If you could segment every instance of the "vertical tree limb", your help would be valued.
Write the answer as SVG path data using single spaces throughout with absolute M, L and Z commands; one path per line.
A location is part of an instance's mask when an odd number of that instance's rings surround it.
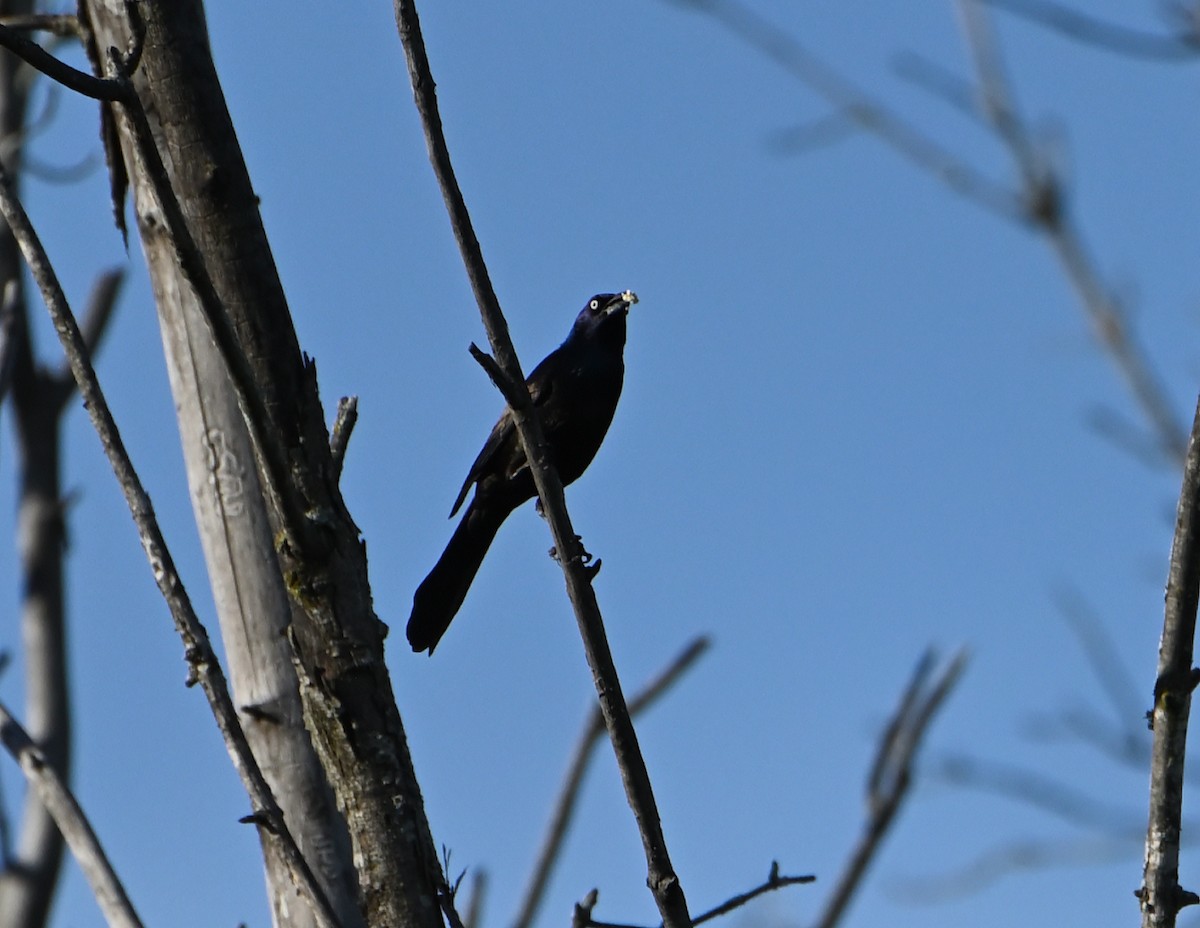
M 1187 453 L 1170 560 L 1164 621 L 1150 723 L 1153 731 L 1149 812 L 1143 883 L 1139 893 L 1143 928 L 1171 928 L 1181 907 L 1199 902 L 1196 893 L 1184 890 L 1178 882 L 1187 729 L 1192 693 L 1200 677 L 1193 663 L 1198 598 L 1200 594 L 1200 406 L 1198 402 Z

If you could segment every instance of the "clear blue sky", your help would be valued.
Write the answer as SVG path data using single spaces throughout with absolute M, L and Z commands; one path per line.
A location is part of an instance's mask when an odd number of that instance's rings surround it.
M 1083 746 L 1030 738 L 1029 720 L 1080 708 L 1116 718 L 1052 600 L 1056 587 L 1078 587 L 1116 642 L 1136 685 L 1124 722 L 1149 707 L 1177 475 L 1145 467 L 1086 424 L 1097 406 L 1137 415 L 1043 242 L 963 201 L 866 135 L 783 158 L 768 143 L 781 131 L 825 118 L 828 105 L 710 21 L 670 3 L 424 4 L 423 20 L 450 147 L 525 368 L 560 342 L 583 301 L 594 292 L 634 288 L 624 399 L 602 453 L 567 496 L 576 526 L 605 565 L 596 586 L 625 686 L 633 690 L 700 632 L 713 636 L 714 650 L 639 727 L 675 862 L 695 911 L 762 880 L 770 862 L 821 878 L 732 916 L 736 924 L 803 925 L 817 910 L 859 831 L 872 742 L 923 648 L 970 646 L 974 661 L 926 745 L 924 770 L 951 753 L 1005 761 L 1072 783 L 1122 811 L 1132 837 L 1110 861 L 1012 875 L 969 895 L 919 906 L 902 895 L 1015 841 L 1074 843 L 1094 833 L 1007 800 L 923 778 L 847 924 L 908 926 L 1129 925 L 1136 917 L 1147 778 Z M 485 925 L 502 928 L 512 915 L 592 689 L 546 529 L 528 506 L 507 523 L 463 609 L 434 659 L 411 655 L 401 638 L 413 591 L 449 537 L 448 508 L 502 401 L 465 349 L 484 337 L 426 158 L 389 4 L 211 4 L 213 48 L 305 350 L 317 358 L 325 404 L 355 392 L 362 412 L 345 471 L 346 496 L 368 542 L 377 612 L 393 629 L 388 658 L 437 842 L 491 877 Z M 200 692 L 185 689 L 182 653 L 96 439 L 79 410 L 68 419 L 66 483 L 82 494 L 71 514 L 70 592 L 78 791 L 147 925 L 267 925 L 255 833 L 236 821 L 248 808 Z M 999 29 L 1022 104 L 1069 176 L 1073 207 L 1107 278 L 1131 303 L 1182 422 L 1191 420 L 1198 375 L 1196 67 L 1125 61 L 1004 17 Z M 971 163 L 1005 181 L 1009 165 L 987 132 L 894 72 L 896 55 L 909 50 L 962 75 L 969 66 L 951 4 L 756 3 L 810 47 Z M 131 277 L 97 367 L 193 593 L 210 617 L 153 310 L 135 240 Z M 608 754 L 600 755 L 541 924 L 564 924 L 572 902 L 599 886 L 601 920 L 655 923 L 638 839 Z M 73 188 L 31 182 L 27 204 L 77 304 L 97 271 L 124 260 L 98 174 Z M 64 97 L 56 124 L 32 148 L 38 160 L 58 166 L 98 152 L 94 109 Z M 53 923 L 60 928 L 101 923 L 85 884 L 72 868 Z M 11 543 L 0 541 L 0 582 L 5 648 L 18 648 Z M 7 422 L 0 451 L 0 539 L 12 538 L 12 459 Z M 20 668 L 0 679 L 0 696 L 20 711 Z M 21 790 L 11 763 L 1 775 L 8 798 Z M 58 357 L 45 327 L 38 332 L 42 357 Z

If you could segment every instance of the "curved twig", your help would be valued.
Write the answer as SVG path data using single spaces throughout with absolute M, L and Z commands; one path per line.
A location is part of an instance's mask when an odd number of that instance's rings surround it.
M 68 65 L 52 55 L 36 43 L 26 38 L 12 27 L 0 23 L 0 46 L 13 52 L 37 70 L 69 89 L 96 100 L 111 102 L 127 100 L 132 93 L 131 87 L 119 81 L 97 78 L 92 75 Z

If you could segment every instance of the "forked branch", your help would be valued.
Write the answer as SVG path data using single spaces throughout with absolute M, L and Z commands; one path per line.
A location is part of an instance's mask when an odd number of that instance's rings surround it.
M 965 670 L 967 659 L 966 650 L 959 650 L 936 676 L 936 655 L 930 649 L 921 658 L 896 711 L 880 740 L 876 758 L 868 779 L 867 800 L 869 815 L 862 834 L 815 925 L 819 928 L 831 928 L 838 923 L 865 876 L 911 787 L 915 757 L 933 718 Z

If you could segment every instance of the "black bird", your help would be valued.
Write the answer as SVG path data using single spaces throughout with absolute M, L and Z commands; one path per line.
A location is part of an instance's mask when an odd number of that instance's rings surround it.
M 578 315 L 566 340 L 533 369 L 526 382 L 564 486 L 579 478 L 595 456 L 610 426 L 623 386 L 627 312 L 637 298 L 631 290 L 616 294 L 599 294 L 591 298 Z M 510 410 L 506 408 L 473 464 L 452 508 L 451 517 L 458 511 L 474 483 L 475 493 L 439 561 L 416 591 L 406 634 L 413 650 L 432 653 L 458 611 L 499 528 L 512 511 L 537 494 Z

